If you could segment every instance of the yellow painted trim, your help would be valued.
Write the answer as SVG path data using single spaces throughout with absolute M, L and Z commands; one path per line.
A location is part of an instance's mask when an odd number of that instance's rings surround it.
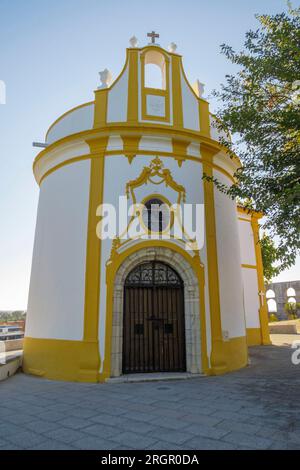
M 139 100 L 138 91 L 138 50 L 134 49 L 128 49 L 128 61 L 129 65 L 128 82 L 128 91 L 127 114 L 127 121 L 132 125 L 137 125 L 138 121 L 138 104 Z
M 251 218 L 247 219 L 246 218 L 238 217 L 238 221 L 239 220 L 251 223 Z
M 53 380 L 60 380 L 86 382 L 98 382 L 98 370 L 92 360 L 98 355 L 98 341 L 79 341 L 25 337 L 24 339 L 23 370 L 25 373 L 35 375 Z
M 89 101 L 91 102 L 84 103 L 73 108 L 67 111 L 60 116 L 51 124 L 46 133 L 45 140 L 46 141 L 47 141 L 48 135 L 52 128 L 61 120 L 66 116 L 76 110 L 90 105 L 94 104 L 94 101 Z
M 184 128 L 183 113 L 182 95 L 181 80 L 181 57 L 173 55 L 172 60 L 172 93 L 173 115 L 173 125 L 178 128 Z
M 259 214 L 252 214 L 251 226 L 253 231 L 254 241 L 255 254 L 256 258 L 257 272 L 258 290 L 265 294 L 265 288 L 263 268 L 262 260 L 261 247 L 259 241 L 259 228 L 258 219 L 262 216 Z M 266 297 L 264 294 L 264 298 L 263 305 L 260 297 L 260 303 L 259 314 L 261 330 L 262 344 L 271 344 L 269 332 L 268 321 L 268 313 Z
M 164 125 L 157 123 L 137 122 L 135 125 L 125 122 L 119 123 L 108 123 L 100 129 L 94 129 L 78 132 L 62 138 L 56 141 L 51 144 L 37 155 L 34 161 L 33 166 L 45 155 L 54 149 L 60 146 L 80 139 L 85 140 L 90 138 L 94 138 L 113 135 L 145 135 L 166 136 L 170 137 L 170 134 L 175 137 L 192 142 L 203 144 L 218 152 L 222 151 L 226 152 L 226 150 L 220 143 L 200 134 L 199 132 L 188 129 L 181 129 Z
M 214 183 L 205 179 L 203 180 L 204 192 L 206 231 L 207 267 L 208 265 L 208 281 L 210 305 L 211 327 L 212 344 L 211 359 L 211 367 L 214 374 L 221 374 L 227 371 L 229 366 L 226 362 L 226 358 L 222 333 L 219 282 L 217 247 L 215 214 L 214 193 Z M 203 159 L 203 172 L 208 176 L 213 176 L 212 164 L 214 153 L 204 147 L 201 151 Z
M 142 107 L 141 105 L 142 113 L 142 120 L 150 120 L 170 123 L 170 90 L 169 69 L 170 65 L 169 63 L 169 59 L 164 53 L 165 61 L 165 72 L 166 84 L 165 89 L 151 88 L 145 86 L 145 55 L 149 49 L 147 49 L 142 53 L 140 57 L 141 71 L 141 99 Z M 164 116 L 160 116 L 152 115 L 147 112 L 147 96 L 151 96 L 149 95 L 161 96 L 165 98 L 165 111 Z M 161 51 L 154 50 L 156 52 L 161 53 Z
M 141 155 L 142 156 L 154 156 L 159 153 L 161 157 L 168 157 L 175 158 L 177 161 L 176 155 L 170 152 L 159 151 L 137 150 L 131 146 L 128 139 L 128 146 L 126 150 L 126 154 L 124 150 L 114 150 L 105 152 L 105 157 L 116 156 L 125 154 L 129 159 L 131 164 L 133 157 Z M 56 165 L 47 171 L 41 178 L 38 183 L 41 184 L 45 178 L 57 170 L 65 166 L 75 162 L 88 159 L 94 157 L 90 154 L 86 154 L 71 158 L 67 160 Z M 234 180 L 232 176 L 222 168 L 215 164 L 207 162 L 207 166 L 208 165 L 222 173 L 230 179 L 234 184 Z M 196 157 L 188 155 L 184 157 L 179 158 L 180 161 L 189 160 L 201 163 L 204 161 L 199 157 Z
M 137 245 L 130 247 L 121 253 L 117 253 L 113 259 L 107 265 L 106 277 L 107 281 L 107 294 L 106 317 L 105 359 L 104 360 L 103 371 L 99 377 L 99 381 L 105 381 L 106 378 L 110 377 L 111 365 L 112 328 L 114 283 L 116 274 L 119 268 L 127 257 L 141 249 L 153 247 L 165 247 L 175 252 L 179 253 L 190 263 L 194 270 L 198 280 L 199 286 L 199 296 L 201 346 L 201 353 L 203 373 L 209 374 L 207 353 L 206 330 L 205 304 L 204 293 L 204 270 L 203 266 L 200 262 L 200 258 L 196 255 L 193 259 L 187 252 L 187 251 L 168 241 L 158 240 L 151 240 L 138 243 Z
M 199 119 L 200 133 L 210 138 L 210 122 L 209 103 L 204 100 L 199 99 Z
M 241 265 L 243 268 L 254 269 L 255 269 L 256 271 L 257 267 L 256 265 L 245 264 L 241 264 Z
M 259 328 L 248 328 L 246 329 L 247 337 L 247 342 L 248 346 L 262 345 L 261 329 Z
M 91 152 L 95 157 L 91 159 L 90 182 L 89 209 L 88 218 L 87 240 L 86 263 L 85 286 L 84 326 L 83 340 L 85 341 L 98 343 L 99 305 L 101 262 L 101 240 L 97 237 L 96 230 L 98 219 L 96 215 L 97 207 L 103 202 L 104 180 L 104 169 L 105 163 L 104 154 L 108 139 L 105 138 L 87 142 L 90 147 Z M 98 348 L 96 357 L 91 358 L 96 376 L 100 367 L 101 360 Z
M 142 136 L 121 136 L 123 143 L 123 151 L 122 151 L 129 160 L 130 164 L 132 160 L 132 158 L 136 156 L 138 152 L 139 144 L 141 137 Z M 106 155 L 108 155 L 108 152 L 106 152 Z
M 172 141 L 173 152 L 176 156 L 174 157 L 177 161 L 179 166 L 181 167 L 183 162 L 187 157 L 187 149 L 190 143 L 191 142 L 184 141 L 177 139 L 173 138 Z
M 227 366 L 226 372 L 231 372 L 247 366 L 248 362 L 248 349 L 247 340 L 246 336 L 231 338 L 227 341 L 223 341 L 223 352 Z
M 104 127 L 106 124 L 107 116 L 108 94 L 108 89 L 101 89 L 95 91 L 95 102 L 94 117 L 94 121 L 93 128 L 95 129 Z

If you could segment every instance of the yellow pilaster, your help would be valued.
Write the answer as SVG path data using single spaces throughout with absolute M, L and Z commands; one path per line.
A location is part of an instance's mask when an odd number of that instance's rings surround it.
M 209 103 L 203 99 L 199 99 L 199 118 L 200 130 L 200 134 L 206 136 L 206 137 L 210 137 L 210 128 L 209 107 Z
M 138 49 L 128 49 L 129 64 L 128 85 L 128 93 L 127 116 L 127 121 L 131 124 L 136 124 L 138 121 Z
M 101 260 L 101 240 L 97 237 L 96 228 L 98 221 L 96 214 L 97 207 L 103 202 L 104 172 L 105 160 L 104 155 L 108 139 L 107 137 L 97 139 L 87 141 L 90 147 L 91 155 L 90 185 L 89 206 L 88 223 L 87 242 L 86 265 L 85 294 L 84 325 L 84 330 L 83 341 L 90 344 L 91 350 L 91 355 L 86 357 L 87 363 L 85 367 L 80 368 L 92 370 L 97 378 L 101 359 L 99 356 L 98 333 L 99 313 L 100 266 Z
M 221 314 L 219 288 L 219 279 L 217 255 L 216 225 L 215 218 L 214 187 L 214 183 L 204 179 L 203 183 L 204 187 L 205 218 L 206 230 L 207 263 L 208 267 L 208 280 L 210 307 L 211 329 L 212 348 L 211 355 L 211 370 L 213 374 L 222 374 L 228 370 L 226 359 L 227 354 L 225 349 L 222 335 Z M 212 161 L 215 153 L 202 145 L 201 148 L 201 154 L 203 161 L 203 171 L 207 176 L 212 177 L 213 173 Z
M 173 112 L 173 126 L 183 128 L 183 113 L 182 100 L 181 77 L 181 57 L 174 55 L 172 57 L 172 90 Z
M 97 128 L 104 127 L 106 124 L 107 108 L 108 90 L 109 89 L 101 89 L 95 91 L 95 100 L 94 121 L 94 128 Z
M 271 344 L 269 333 L 267 304 L 266 302 L 264 281 L 263 266 L 262 260 L 261 247 L 259 241 L 259 228 L 258 219 L 262 216 L 259 214 L 253 212 L 251 219 L 251 224 L 253 232 L 256 261 L 257 270 L 258 290 L 264 294 L 263 301 L 261 295 L 259 298 L 260 306 L 259 310 L 260 326 L 261 330 L 262 344 Z

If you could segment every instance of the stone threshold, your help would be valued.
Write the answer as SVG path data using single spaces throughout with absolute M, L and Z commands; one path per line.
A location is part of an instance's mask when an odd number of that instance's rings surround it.
M 106 383 L 125 383 L 144 382 L 163 381 L 180 380 L 184 380 L 202 377 L 206 376 L 203 374 L 194 374 L 187 372 L 176 372 L 172 373 L 164 372 L 159 373 L 146 373 L 128 374 L 117 377 L 110 378 L 106 379 Z

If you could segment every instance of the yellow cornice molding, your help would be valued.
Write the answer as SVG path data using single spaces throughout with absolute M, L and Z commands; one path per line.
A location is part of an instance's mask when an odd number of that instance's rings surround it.
M 178 156 L 171 152 L 160 151 L 154 150 L 138 150 L 133 148 L 131 149 L 127 148 L 126 154 L 123 149 L 121 150 L 117 150 L 105 151 L 104 157 L 109 157 L 121 155 L 125 155 L 128 159 L 129 163 L 131 163 L 135 157 L 144 156 L 154 156 L 158 154 L 162 157 L 168 157 L 173 158 L 176 160 L 181 160 L 181 165 L 184 160 L 190 160 L 199 163 L 203 163 L 202 157 L 198 157 L 187 155 L 185 157 L 181 157 L 175 158 Z M 97 153 L 93 152 L 93 153 L 86 154 L 71 158 L 54 166 L 45 172 L 38 181 L 39 186 L 47 176 L 64 166 L 77 162 L 82 160 L 91 159 L 97 156 Z M 234 183 L 235 181 L 231 174 L 221 167 L 211 162 L 206 162 L 206 165 L 219 171 L 227 177 Z M 251 220 L 238 218 L 241 220 L 251 222 Z M 181 166 L 179 161 L 179 166 Z
M 72 134 L 55 141 L 37 155 L 32 166 L 34 166 L 38 160 L 55 148 L 72 141 L 81 139 L 84 140 L 98 136 L 100 137 L 108 135 L 127 135 L 134 134 L 143 136 L 144 134 L 149 135 L 166 136 L 173 138 L 179 137 L 184 140 L 194 141 L 206 146 L 211 149 L 218 150 L 215 153 L 226 150 L 220 143 L 202 135 L 198 132 L 192 130 L 179 128 L 175 126 L 169 126 L 156 123 L 152 123 L 138 122 L 133 125 L 130 123 L 123 122 L 119 123 L 107 123 L 105 126 L 94 129 L 87 130 Z

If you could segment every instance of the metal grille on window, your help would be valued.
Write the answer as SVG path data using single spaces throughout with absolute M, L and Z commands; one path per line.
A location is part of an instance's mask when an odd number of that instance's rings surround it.
M 156 232 L 162 232 L 168 227 L 170 219 L 170 213 L 169 206 L 160 200 L 161 199 L 154 198 L 148 200 L 145 204 L 145 208 L 143 212 L 143 220 L 145 225 L 149 231 Z

